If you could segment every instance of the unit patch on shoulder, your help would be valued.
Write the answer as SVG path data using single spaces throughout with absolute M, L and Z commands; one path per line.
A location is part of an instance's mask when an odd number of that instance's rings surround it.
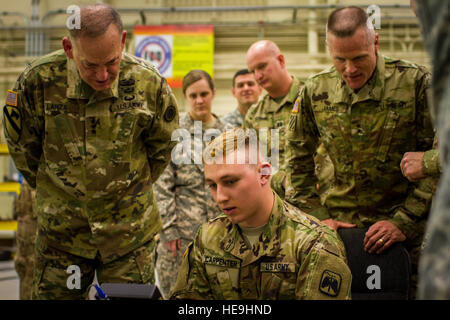
M 325 270 L 322 274 L 321 280 L 320 281 L 319 290 L 323 293 L 330 296 L 334 297 L 338 295 L 340 290 L 342 279 L 341 275 L 338 274 L 334 272 L 327 270 Z
M 19 141 L 21 135 L 22 129 L 22 122 L 20 110 L 15 106 L 10 105 L 6 104 L 3 109 L 3 115 L 4 119 L 5 131 L 6 135 L 15 143 Z
M 297 98 L 294 105 L 292 111 L 291 109 L 291 113 L 298 113 L 299 109 L 300 98 Z
M 170 107 L 169 105 L 164 114 L 164 119 L 168 122 L 170 122 L 175 118 L 176 114 L 176 109 L 175 107 L 171 105 Z

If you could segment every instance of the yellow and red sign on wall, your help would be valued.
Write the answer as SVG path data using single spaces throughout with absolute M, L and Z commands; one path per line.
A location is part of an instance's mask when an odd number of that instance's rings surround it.
M 213 77 L 214 53 L 214 31 L 212 25 L 162 25 L 158 26 L 135 26 L 134 30 L 135 40 L 135 55 L 150 61 L 156 66 L 161 74 L 167 79 L 170 86 L 174 88 L 180 88 L 183 78 L 190 70 L 197 69 L 203 69 Z

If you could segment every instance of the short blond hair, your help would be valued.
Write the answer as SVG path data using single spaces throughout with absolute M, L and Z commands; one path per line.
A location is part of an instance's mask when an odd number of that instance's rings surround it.
M 255 131 L 250 129 L 235 128 L 224 132 L 219 136 L 217 137 L 208 144 L 203 153 L 203 162 L 207 164 L 215 163 L 222 164 L 225 157 L 227 164 L 256 164 L 265 159 L 259 151 L 260 150 L 257 136 Z M 243 159 L 238 158 L 236 163 L 234 159 L 230 162 L 230 156 L 233 152 L 238 153 L 242 151 L 248 151 L 248 156 Z M 246 155 L 246 153 L 244 152 L 240 154 Z

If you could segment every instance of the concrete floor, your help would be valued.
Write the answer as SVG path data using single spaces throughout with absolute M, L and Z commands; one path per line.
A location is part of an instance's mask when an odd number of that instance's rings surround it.
M 14 262 L 11 260 L 7 261 L 0 261 L 0 300 L 19 300 L 19 279 L 17 274 L 14 268 Z

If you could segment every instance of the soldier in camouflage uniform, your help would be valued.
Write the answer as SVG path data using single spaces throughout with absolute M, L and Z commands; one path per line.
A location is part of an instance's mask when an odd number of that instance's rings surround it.
M 108 6 L 99 4 L 85 7 L 81 11 L 81 29 L 70 30 L 70 37 L 63 38 L 63 48 L 33 62 L 20 76 L 13 90 L 9 92 L 3 115 L 4 128 L 10 152 L 17 167 L 31 186 L 36 189 L 36 208 L 38 219 L 38 232 L 36 242 L 36 260 L 32 299 L 78 299 L 84 297 L 96 270 L 99 282 L 154 283 L 154 269 L 156 250 L 155 238 L 162 225 L 152 186 L 168 163 L 170 152 L 175 143 L 170 141 L 172 131 L 178 127 L 178 113 L 175 98 L 165 81 L 151 64 L 128 54 L 122 52 L 126 37 L 118 12 Z M 78 267 L 81 274 L 75 271 L 72 275 L 66 272 L 71 265 Z
M 442 168 L 439 159 L 439 152 L 437 144 L 437 136 L 436 133 L 433 142 L 433 149 L 425 152 L 409 152 L 405 153 L 401 162 L 400 165 L 403 174 L 409 181 L 418 181 L 430 177 L 439 177 L 442 171 Z M 436 123 L 434 108 L 434 103 L 430 105 L 431 118 L 434 124 Z M 417 12 L 414 0 L 410 0 L 411 7 L 417 17 Z M 435 191 L 437 179 L 431 180 L 431 181 L 435 182 L 433 188 Z
M 257 130 L 257 134 L 261 128 L 274 129 L 278 129 L 279 137 L 279 160 L 278 164 L 272 163 L 277 171 L 271 178 L 271 187 L 280 197 L 284 198 L 285 191 L 283 182 L 285 178 L 285 170 L 284 166 L 285 158 L 285 135 L 290 113 L 298 95 L 299 90 L 302 84 L 297 78 L 291 77 L 286 67 L 285 59 L 276 44 L 271 41 L 263 40 L 252 44 L 247 53 L 247 64 L 250 71 L 254 73 L 256 81 L 260 84 L 259 85 L 268 92 L 255 106 L 251 107 L 246 116 L 243 127 Z M 271 145 L 269 134 L 268 146 Z
M 28 183 L 24 180 L 21 187 L 21 191 L 16 201 L 15 210 L 17 217 L 18 228 L 16 238 L 17 249 L 14 261 L 16 270 L 20 280 L 20 300 L 31 300 L 31 294 L 33 275 L 33 269 L 35 261 L 35 256 L 34 252 L 37 227 L 37 219 L 34 202 L 35 200 L 35 191 L 30 187 Z
M 211 112 L 212 102 L 215 95 L 215 90 L 213 82 L 209 74 L 202 70 L 193 70 L 186 75 L 183 80 L 183 92 L 189 104 L 189 111 L 180 121 L 180 128 L 176 137 L 181 140 L 172 153 L 171 161 L 155 185 L 155 193 L 163 224 L 163 229 L 160 234 L 160 242 L 158 246 L 157 271 L 161 290 L 164 296 L 168 297 L 171 288 L 175 283 L 178 269 L 181 265 L 182 255 L 190 241 L 194 238 L 196 231 L 201 224 L 218 215 L 220 211 L 209 193 L 204 181 L 204 170 L 201 158 L 201 153 L 208 141 L 217 136 L 225 129 L 225 125 Z
M 429 150 L 425 152 L 409 152 L 405 153 L 401 161 L 400 166 L 403 174 L 408 180 L 413 181 L 418 181 L 423 179 L 427 177 L 439 177 L 442 171 L 441 165 L 439 159 L 439 152 L 437 142 L 437 135 L 435 135 L 433 142 L 433 149 Z
M 238 103 L 238 107 L 233 111 L 227 114 L 221 118 L 221 121 L 230 125 L 233 127 L 242 127 L 245 117 L 250 107 L 254 104 L 258 102 L 259 97 L 262 93 L 262 89 L 257 83 L 253 74 L 247 69 L 242 69 L 237 71 L 233 77 L 232 84 L 232 94 L 236 99 Z
M 334 63 L 333 67 L 309 78 L 300 92 L 298 101 L 292 111 L 287 132 L 287 200 L 335 229 L 343 227 L 370 227 L 364 240 L 365 251 L 379 254 L 396 242 L 403 242 L 409 251 L 413 267 L 417 267 L 419 253 L 431 200 L 431 192 L 418 192 L 418 186 L 403 177 L 399 164 L 405 151 L 428 151 L 432 148 L 433 132 L 427 101 L 427 90 L 429 86 L 429 73 L 422 67 L 403 61 L 382 56 L 378 51 L 378 35 L 368 25 L 365 11 L 356 7 L 335 10 L 328 19 L 328 48 Z M 320 185 L 318 193 L 313 156 L 321 142 L 333 164 L 332 179 L 326 184 Z
M 260 156 L 254 165 L 249 160 L 249 153 L 257 154 L 258 150 L 256 144 L 250 144 L 249 130 L 236 129 L 223 134 L 212 142 L 204 152 L 206 181 L 223 214 L 202 225 L 193 241 L 186 251 L 176 284 L 171 294 L 171 299 L 350 299 L 351 274 L 347 265 L 344 246 L 336 232 L 323 225 L 315 218 L 306 214 L 285 202 L 271 189 L 269 184 L 271 165 Z M 215 158 L 215 154 L 220 154 L 218 160 L 223 157 L 223 161 L 208 160 L 209 157 Z M 246 161 L 242 164 L 237 164 L 236 160 L 240 157 Z M 241 145 L 235 141 L 246 142 Z
M 449 203 L 448 199 L 450 192 L 449 148 L 450 134 L 450 76 L 450 3 L 446 1 L 430 0 L 425 1 L 416 0 L 419 17 L 422 25 L 422 29 L 426 46 L 433 62 L 433 72 L 432 83 L 435 114 L 435 121 L 439 143 L 440 161 L 442 165 L 442 174 L 426 231 L 426 241 L 420 263 L 418 297 L 422 299 L 450 299 L 450 224 Z
M 407 152 L 404 154 L 400 164 L 401 171 L 405 178 L 412 182 L 417 182 L 418 190 L 423 191 L 428 194 L 433 198 L 434 197 L 442 170 L 439 159 L 439 151 L 437 148 L 437 135 L 434 136 L 433 143 L 433 149 L 423 152 Z

